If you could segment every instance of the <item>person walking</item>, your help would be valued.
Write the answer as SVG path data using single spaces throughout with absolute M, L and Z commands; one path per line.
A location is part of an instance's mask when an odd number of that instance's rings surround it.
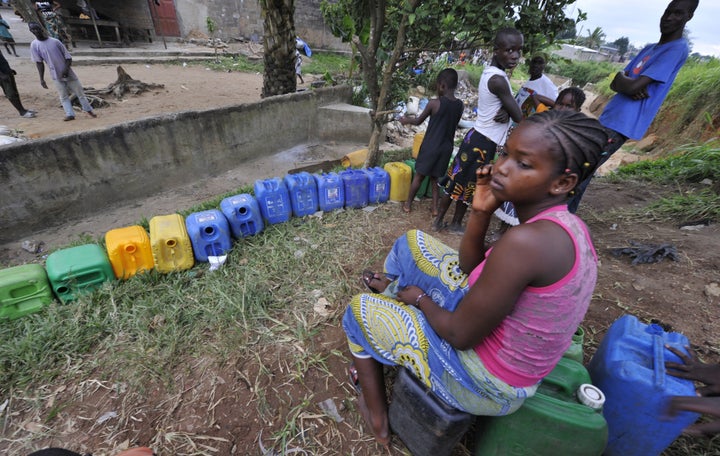
M 31 58 L 36 63 L 40 79 L 41 86 L 45 89 L 49 88 L 44 78 L 45 64 L 47 63 L 61 101 L 62 106 L 65 112 L 65 121 L 71 121 L 75 119 L 75 115 L 70 98 L 70 94 L 74 94 L 78 98 L 83 110 L 91 117 L 97 117 L 84 93 L 82 85 L 76 74 L 71 68 L 72 58 L 65 46 L 58 40 L 47 35 L 45 28 L 36 22 L 32 22 L 28 25 L 30 30 L 36 38 L 31 43 Z
M 37 116 L 35 111 L 26 109 L 22 104 L 16 84 L 14 76 L 17 74 L 10 66 L 4 56 L 0 52 L 0 85 L 6 97 L 17 110 L 22 118 L 33 118 Z
M 19 57 L 16 51 L 15 46 L 15 41 L 12 35 L 9 31 L 10 26 L 2 17 L 0 14 L 0 41 L 2 41 L 6 50 L 8 54 L 14 55 L 15 57 Z

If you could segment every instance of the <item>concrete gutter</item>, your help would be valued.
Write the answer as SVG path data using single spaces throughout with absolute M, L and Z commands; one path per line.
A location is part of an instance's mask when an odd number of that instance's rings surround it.
M 348 85 L 267 98 L 257 103 L 200 111 L 187 111 L 125 123 L 103 129 L 11 144 L 3 147 L 0 156 L 0 181 L 4 183 L 0 196 L 0 243 L 13 242 L 33 232 L 87 216 L 121 201 L 125 203 L 152 195 L 184 183 L 193 182 L 239 167 L 245 162 L 264 154 L 269 155 L 309 141 L 321 140 L 367 142 L 371 131 L 369 110 L 349 105 L 353 90 Z

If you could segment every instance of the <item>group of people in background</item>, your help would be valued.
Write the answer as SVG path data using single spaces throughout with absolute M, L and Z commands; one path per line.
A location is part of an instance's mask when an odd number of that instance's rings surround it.
M 682 32 L 698 6 L 698 0 L 671 0 L 660 20 L 660 41 L 645 48 L 614 79 L 611 87 L 616 93 L 597 120 L 579 112 L 586 95 L 576 86 L 560 91 L 543 74 L 546 59 L 535 55 L 530 61 L 530 77 L 515 98 L 507 75 L 520 61 L 524 39 L 518 29 L 506 28 L 496 32 L 492 59 L 479 78 L 477 116 L 473 128 L 466 134 L 451 165 L 447 167 L 463 105 L 454 94 L 459 76 L 452 68 L 442 70 L 436 80 L 437 95 L 417 118 L 400 117 L 400 123 L 417 125 L 430 118 L 416 162 L 416 174 L 402 210 L 410 213 L 416 192 L 426 175 L 443 191 L 442 198 L 433 187 L 434 230 L 448 229 L 463 235 L 457 252 L 421 230 L 412 230 L 395 241 L 380 272 L 364 270 L 360 279 L 369 292 L 352 297 L 342 321 L 352 359 L 348 375 L 358 394 L 358 408 L 378 443 L 387 446 L 391 439 L 383 365 L 406 367 L 418 380 L 450 406 L 472 414 L 496 416 L 512 413 L 534 392 L 571 343 L 572 335 L 583 319 L 593 294 L 597 275 L 597 257 L 586 226 L 575 214 L 583 191 L 596 169 L 629 138 L 642 139 L 690 51 Z M 692 410 L 720 417 L 719 365 L 700 364 L 691 352 L 678 354 L 684 362 L 666 366 L 672 375 L 703 382 L 706 386 L 698 390 L 698 397 L 672 399 L 669 411 Z M 493 244 L 486 240 L 492 215 L 503 213 L 512 226 Z M 720 421 L 689 427 L 688 434 L 720 433 Z M 444 223 L 445 212 L 454 199 L 457 210 L 449 226 Z M 461 226 L 469 206 L 470 212 L 466 227 Z

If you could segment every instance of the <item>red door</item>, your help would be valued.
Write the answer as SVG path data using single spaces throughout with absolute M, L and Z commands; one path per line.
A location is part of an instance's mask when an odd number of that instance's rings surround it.
M 150 4 L 150 9 L 153 16 L 156 34 L 164 36 L 170 36 L 177 37 L 181 36 L 175 9 L 174 0 L 148 0 Z

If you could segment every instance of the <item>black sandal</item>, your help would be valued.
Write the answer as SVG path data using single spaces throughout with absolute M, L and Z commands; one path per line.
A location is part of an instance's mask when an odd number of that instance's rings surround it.
M 353 387 L 358 395 L 362 394 L 361 388 L 359 382 L 357 370 L 354 365 L 355 364 L 351 364 L 348 368 L 348 372 L 350 383 Z
M 361 279 L 366 288 L 373 293 L 380 293 L 380 291 L 369 284 L 373 281 L 371 280 L 377 279 L 374 272 L 371 271 L 366 269 L 362 272 L 362 276 Z

